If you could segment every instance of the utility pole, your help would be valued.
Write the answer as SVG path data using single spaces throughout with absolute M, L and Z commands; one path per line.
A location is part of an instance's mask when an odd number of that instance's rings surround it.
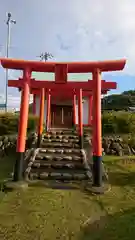
M 6 52 L 6 56 L 8 59 L 9 55 L 10 40 L 11 27 L 11 24 L 16 24 L 16 21 L 12 19 L 12 17 L 11 13 L 8 13 L 7 17 L 8 17 L 6 24 L 7 24 L 7 39 Z M 5 104 L 5 112 L 7 112 L 8 94 L 8 69 L 6 69 L 6 89 Z

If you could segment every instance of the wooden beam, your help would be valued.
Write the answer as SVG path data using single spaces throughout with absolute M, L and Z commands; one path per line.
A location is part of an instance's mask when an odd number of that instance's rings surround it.
M 96 69 L 101 69 L 99 70 L 103 72 L 106 71 L 115 71 L 122 70 L 124 67 L 126 63 L 126 61 L 125 59 L 115 60 L 101 61 L 89 62 L 48 62 L 34 61 L 20 60 L 16 59 L 2 58 L 1 61 L 1 65 L 5 68 L 12 69 L 25 70 L 23 69 L 28 68 L 32 71 L 41 72 L 55 72 L 55 68 L 56 64 L 63 65 L 61 64 L 66 64 L 68 68 L 68 73 L 86 73 L 93 72 L 95 68 Z
M 51 96 L 56 97 L 66 98 L 69 97 L 67 98 L 72 97 L 73 99 L 73 97 L 76 92 L 74 93 L 73 91 L 69 92 L 64 93 L 66 92 L 63 92 L 59 93 L 61 92 L 51 91 Z M 92 90 L 88 91 L 83 91 L 82 93 L 83 97 L 87 97 L 92 95 Z M 36 89 L 31 89 L 31 94 L 40 95 L 40 91 L 42 90 Z M 102 94 L 106 94 L 109 90 L 108 89 L 106 90 L 102 90 Z
M 39 81 L 31 80 L 30 83 L 30 87 L 34 89 L 39 89 L 44 88 L 53 90 L 61 92 L 63 91 L 67 92 L 69 91 L 73 91 L 75 89 L 77 90 L 82 89 L 83 91 L 86 90 L 92 90 L 94 86 L 94 82 L 93 80 L 85 82 L 69 82 L 66 84 L 61 83 L 57 84 L 55 82 L 47 81 Z M 22 88 L 24 84 L 23 81 L 24 80 L 8 80 L 8 86 L 11 87 Z M 116 89 L 117 85 L 116 82 L 108 82 L 103 81 L 101 84 L 102 89 L 106 90 L 109 89 Z
M 55 83 L 66 83 L 67 81 L 67 75 L 68 69 L 67 64 L 56 64 L 55 67 Z

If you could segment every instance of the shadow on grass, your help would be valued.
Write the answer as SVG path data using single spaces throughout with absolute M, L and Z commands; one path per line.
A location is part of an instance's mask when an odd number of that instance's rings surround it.
M 1 158 L 0 159 L 0 198 L 3 191 L 4 193 L 9 192 L 9 190 L 6 190 L 5 187 L 5 180 L 6 180 L 12 177 L 13 170 L 15 161 L 15 156 L 16 155 L 12 154 L 9 156 L 5 156 Z
M 112 216 L 104 216 L 100 217 L 100 219 L 89 222 L 87 222 L 87 224 L 81 228 L 80 235 L 78 239 L 79 240 L 90 240 L 88 239 L 95 240 L 101 240 L 105 239 L 114 240 L 120 240 L 118 239 L 129 240 L 134 239 L 135 233 L 135 208 L 132 208 L 132 209 L 121 212 L 118 213 Z
M 63 181 L 49 180 L 43 181 L 45 180 L 38 180 L 40 181 L 35 181 L 29 182 L 29 186 L 36 187 L 43 187 L 55 190 L 82 190 L 82 192 L 85 188 L 85 185 L 79 181 L 77 182 L 65 181 L 64 183 Z
M 131 186 L 135 185 L 135 171 L 129 171 L 129 165 L 126 165 L 122 164 L 124 160 L 125 159 L 120 158 L 119 160 L 110 161 L 109 163 L 109 161 L 105 162 L 105 166 L 107 167 L 108 171 L 109 180 L 109 184 L 117 186 Z
M 4 181 L 6 178 L 9 178 L 13 171 L 15 160 L 15 155 L 13 155 L 11 154 L 10 156 L 6 156 L 0 159 L 0 182 Z
M 135 185 L 135 172 L 124 172 L 118 171 L 114 172 L 116 171 L 112 171 L 108 173 L 109 177 L 109 184 L 117 186 L 131 186 Z

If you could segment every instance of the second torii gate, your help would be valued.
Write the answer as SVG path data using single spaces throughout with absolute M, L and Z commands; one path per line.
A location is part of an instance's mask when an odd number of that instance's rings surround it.
M 76 95 L 75 91 L 72 93 L 62 93 L 62 94 L 58 92 L 58 93 L 53 92 L 53 94 L 52 95 L 50 90 L 51 100 L 53 97 L 53 101 L 55 98 L 56 102 L 57 100 L 62 101 L 66 101 L 70 99 L 71 100 L 72 98 L 73 112 L 73 127 L 75 128 L 77 123 L 76 122 L 76 112 L 77 94 Z M 92 124 L 92 107 L 93 101 L 92 90 L 90 91 L 84 91 L 82 92 L 82 96 L 85 98 L 87 98 L 88 104 L 88 122 L 87 126 L 91 126 Z M 34 89 L 30 91 L 33 96 L 32 111 L 33 115 L 36 115 L 36 96 L 38 96 L 41 100 L 41 90 L 37 89 Z M 100 94 L 106 94 L 112 89 L 106 89 L 108 90 L 102 90 L 102 93 Z M 47 103 L 49 103 L 48 99 L 46 96 Z M 112 88 L 116 90 L 117 84 L 115 88 Z M 40 103 L 40 108 L 41 106 L 41 101 Z M 47 104 L 47 108 L 48 110 L 48 106 Z M 114 81 L 113 84 L 115 84 Z
M 83 124 L 82 117 L 83 119 L 82 101 L 82 97 L 89 97 L 92 95 L 93 87 L 94 85 L 93 80 L 89 80 L 86 82 L 67 82 L 66 85 L 60 84 L 56 84 L 56 82 L 51 81 L 45 81 L 47 80 L 42 81 L 31 79 L 30 82 L 31 89 L 30 93 L 35 95 L 39 95 L 40 97 L 40 114 L 38 130 L 38 143 L 37 145 L 39 148 L 42 136 L 44 119 L 44 111 L 45 95 L 47 95 L 47 109 L 46 126 L 46 130 L 48 130 L 50 121 L 50 113 L 51 97 L 59 98 L 64 99 L 72 99 L 77 96 L 78 98 L 78 107 L 79 133 L 80 144 L 81 150 L 83 147 Z M 102 91 L 101 89 L 101 94 L 106 92 L 109 89 L 116 89 L 117 86 L 116 82 L 106 82 L 105 80 L 101 80 L 101 85 Z M 9 80 L 8 82 L 8 86 L 13 87 L 18 87 L 19 89 L 23 88 L 23 79 L 20 78 L 18 81 L 14 80 Z M 74 115 L 76 115 L 75 110 L 75 102 L 74 105 Z M 74 116 L 74 124 L 75 122 L 75 117 L 77 116 Z M 68 89 L 69 87 L 69 91 L 65 91 Z M 78 88 L 79 85 L 79 90 Z M 35 106 L 34 109 L 35 111 Z

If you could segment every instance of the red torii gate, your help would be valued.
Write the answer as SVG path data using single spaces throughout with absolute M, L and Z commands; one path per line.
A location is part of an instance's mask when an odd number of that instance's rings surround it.
M 61 101 L 68 100 L 68 99 L 72 99 L 73 101 L 73 120 L 74 128 L 76 125 L 76 102 L 77 98 L 76 97 L 76 93 L 74 92 L 69 92 L 71 93 L 67 92 L 66 94 L 62 92 L 62 94 L 60 91 L 59 95 L 60 94 L 59 96 L 58 93 L 53 92 L 53 95 L 51 90 L 51 98 Z M 88 101 L 88 110 L 89 108 L 88 117 L 88 126 L 91 126 L 92 122 L 92 104 L 93 100 L 92 91 L 83 91 L 82 94 L 83 97 L 87 97 Z M 35 116 L 36 114 L 36 96 L 40 96 L 41 94 L 41 90 L 36 89 L 32 89 L 31 92 L 31 93 L 33 96 L 32 111 Z M 102 90 L 102 94 L 107 94 L 108 90 L 109 91 L 111 90 L 109 89 L 105 90 Z M 41 107 L 41 102 L 40 105 Z
M 77 98 L 76 95 L 77 95 L 76 91 L 74 92 L 67 93 L 63 92 L 58 92 L 58 93 L 50 91 L 50 95 L 47 96 L 51 96 L 51 98 L 63 101 L 64 100 L 72 99 L 73 101 L 73 123 L 75 129 L 76 127 L 76 102 Z M 33 94 L 33 113 L 35 116 L 36 112 L 36 95 L 39 95 L 40 97 L 40 122 L 39 120 L 40 125 L 39 129 L 42 129 L 42 127 L 44 120 L 44 114 L 42 113 L 44 110 L 44 107 L 42 106 L 44 103 L 44 101 L 42 99 L 42 88 L 41 90 L 37 89 L 33 89 L 32 91 L 31 89 L 31 94 Z M 88 104 L 88 110 L 89 108 L 88 117 L 88 125 L 91 126 L 92 124 L 92 99 L 93 101 L 92 91 L 83 91 L 82 93 L 82 97 L 87 97 L 89 101 Z M 47 108 L 46 125 L 46 130 L 49 129 L 50 119 L 50 99 L 47 98 Z M 102 94 L 106 94 L 109 89 L 105 90 L 102 90 Z M 38 135 L 40 135 L 42 131 L 39 130 Z M 78 111 L 78 119 L 80 118 L 79 115 L 80 114 Z M 40 142 L 39 140 L 38 145 L 39 147 Z M 81 147 L 82 148 L 83 148 L 82 144 Z M 112 89 L 116 89 L 116 86 L 115 88 Z M 82 127 L 80 126 L 79 126 L 80 128 Z M 57 94 L 59 93 L 60 95 Z M 42 108 L 43 110 L 41 110 Z
M 76 93 L 66 93 L 66 96 L 62 91 L 62 95 L 60 91 L 61 96 L 56 93 L 55 95 L 53 92 L 53 99 L 56 98 L 56 99 L 61 101 L 66 100 L 70 98 L 74 99 L 73 100 L 73 122 L 75 128 L 76 125 L 76 102 L 77 98 L 76 97 Z M 89 91 L 83 91 L 82 93 L 83 97 L 87 97 L 88 99 L 88 110 L 89 108 L 88 117 L 88 126 L 91 126 L 92 124 L 92 105 L 93 101 L 92 90 L 91 92 Z M 33 98 L 32 109 L 33 114 L 36 115 L 36 95 L 41 95 L 41 94 L 40 90 L 34 89 L 32 91 L 31 89 L 31 94 L 33 94 Z M 102 90 L 102 94 L 107 94 L 108 90 L 109 91 L 111 90 L 109 89 L 105 90 Z M 41 107 L 41 102 L 40 105 Z
M 75 109 L 76 101 L 76 97 L 77 93 L 76 91 L 68 92 L 64 93 L 66 92 L 61 92 L 61 90 L 57 92 L 53 91 L 50 90 L 51 98 L 63 101 L 64 100 L 72 99 L 73 101 L 73 109 Z M 92 111 L 91 113 L 92 105 L 92 88 L 90 92 L 90 90 L 83 91 L 82 94 L 83 97 L 87 97 L 89 101 L 88 103 L 89 107 L 89 116 L 90 114 L 89 119 L 91 119 Z M 41 94 L 41 90 L 37 89 L 32 89 L 31 92 L 32 95 L 33 93 L 33 113 L 35 116 L 36 112 L 36 96 Z M 112 87 L 110 89 L 104 88 L 103 87 L 101 95 L 102 94 L 107 94 L 107 92 L 111 89 L 116 89 L 116 83 L 112 82 Z M 88 123 L 88 125 L 91 125 L 91 120 L 89 120 Z M 74 125 L 76 125 L 76 123 L 74 120 Z M 109 82 L 109 88 L 111 84 Z M 41 104 L 40 105 L 41 107 Z
M 17 181 L 22 179 L 23 165 L 25 146 L 25 142 L 27 125 L 28 114 L 29 100 L 28 102 L 30 92 L 31 84 L 31 75 L 32 71 L 43 72 L 55 72 L 55 80 L 56 84 L 60 83 L 63 91 L 62 85 L 67 82 L 67 73 L 85 73 L 92 72 L 93 78 L 93 100 L 94 104 L 93 113 L 93 158 L 94 180 L 94 186 L 100 187 L 102 184 L 102 170 L 101 172 L 102 167 L 101 163 L 102 157 L 101 129 L 101 72 L 106 71 L 112 71 L 121 70 L 125 67 L 126 60 L 122 59 L 123 60 L 104 61 L 90 62 L 67 62 L 63 63 L 51 62 L 45 62 L 29 61 L 10 59 L 1 59 L 1 63 L 4 68 L 13 69 L 23 70 L 23 85 L 21 85 L 22 89 L 21 102 L 20 115 L 20 119 L 18 135 L 17 147 L 17 151 L 19 155 L 16 161 L 14 177 L 14 180 Z M 78 82 L 77 88 L 79 91 L 79 112 L 82 113 L 82 90 L 82 89 Z M 44 87 L 42 82 L 39 83 L 35 83 L 36 88 L 42 88 L 42 96 L 44 91 Z M 79 125 L 82 125 L 82 114 L 79 120 Z M 65 85 L 66 92 L 67 91 L 66 84 Z M 71 86 L 68 90 L 72 90 Z M 48 90 L 49 88 L 48 84 L 47 86 Z
M 76 98 L 76 95 L 80 94 L 79 93 L 78 86 L 80 90 L 81 88 L 82 90 L 82 96 L 87 97 L 88 97 L 92 96 L 93 82 L 93 80 L 89 80 L 86 82 L 67 82 L 66 85 L 62 83 L 56 84 L 56 82 L 52 81 L 39 80 L 31 79 L 30 81 L 30 85 L 31 89 L 30 93 L 36 95 L 40 95 L 40 115 L 38 131 L 38 143 L 37 145 L 39 148 L 40 144 L 43 130 L 44 114 L 44 108 L 45 92 L 48 88 L 49 92 L 47 92 L 47 109 L 46 126 L 46 130 L 50 129 L 49 128 L 50 118 L 50 111 L 51 97 L 56 97 L 58 100 L 58 95 L 62 99 L 66 99 Z M 106 82 L 105 80 L 101 80 L 101 83 L 102 93 L 106 93 L 108 89 L 116 89 L 117 85 L 115 82 Z M 23 88 L 23 83 L 24 85 L 23 79 L 19 78 L 19 80 L 18 81 L 14 80 L 8 80 L 8 86 L 13 87 L 18 87 L 19 89 Z M 81 130 L 83 126 L 80 125 L 79 127 L 80 145 L 82 149 L 83 147 L 82 130 Z M 75 102 L 74 100 L 74 126 L 76 126 L 76 122 L 75 121 L 76 119 Z M 79 118 L 80 120 L 82 113 L 78 112 L 78 120 Z M 34 99 L 34 103 L 35 105 L 35 100 Z M 35 110 L 35 106 L 34 107 L 34 112 Z M 88 107 L 91 108 L 92 106 Z M 79 109 L 81 110 L 80 106 Z M 69 91 L 66 90 L 69 89 Z

